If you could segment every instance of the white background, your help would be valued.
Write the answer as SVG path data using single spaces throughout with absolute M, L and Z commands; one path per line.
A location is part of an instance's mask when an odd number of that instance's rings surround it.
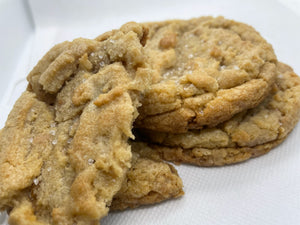
M 80 37 L 92 38 L 106 31 L 116 28 L 128 21 L 154 21 L 177 18 L 182 19 L 206 15 L 223 16 L 250 24 L 256 28 L 273 46 L 279 60 L 289 64 L 293 67 L 296 73 L 300 74 L 300 2 L 296 0 L 279 1 L 265 0 L 228 0 L 224 1 L 210 0 L 152 0 L 148 1 L 136 0 L 123 1 L 119 0 L 54 0 L 50 1 L 42 0 L 0 0 L 0 27 L 1 31 L 0 40 L 0 123 L 2 127 L 13 104 L 26 86 L 26 76 L 37 62 L 55 43 Z M 111 214 L 101 221 L 102 225 L 118 224 L 125 225 L 167 225 L 201 224 L 208 225 L 280 225 L 284 224 L 300 225 L 300 128 L 299 124 L 285 142 L 266 155 L 240 164 L 218 168 L 203 168 L 182 165 L 177 168 L 184 183 L 185 196 L 179 199 L 166 202 L 153 206 Z M 2 219 L 0 215 L 0 224 Z

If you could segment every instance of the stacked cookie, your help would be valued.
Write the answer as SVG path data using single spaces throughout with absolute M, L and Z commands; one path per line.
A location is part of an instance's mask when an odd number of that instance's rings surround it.
M 298 121 L 300 113 L 300 93 L 299 78 L 290 67 L 278 62 L 271 46 L 251 26 L 221 18 L 202 17 L 188 21 L 174 21 L 149 24 L 150 36 L 145 47 L 150 62 L 159 81 L 154 84 L 146 91 L 142 106 L 139 110 L 141 115 L 136 121 L 137 133 L 142 139 L 150 143 L 154 154 L 159 154 L 161 158 L 169 161 L 187 163 L 203 166 L 218 166 L 240 162 L 265 153 L 282 142 Z
M 277 67 L 279 73 L 274 86 L 267 97 L 257 107 L 243 111 L 234 116 L 230 119 L 221 123 L 214 127 L 194 130 L 190 130 L 184 133 L 178 134 L 145 130 L 140 131 L 141 136 L 149 141 L 153 154 L 157 154 L 165 160 L 180 163 L 187 163 L 202 166 L 219 166 L 241 162 L 253 157 L 259 156 L 268 152 L 282 142 L 292 130 L 299 119 L 300 97 L 300 82 L 299 78 L 290 67 L 278 62 Z
M 183 195 L 183 184 L 174 167 L 165 161 L 189 163 L 201 166 L 211 166 L 235 163 L 263 154 L 282 142 L 295 125 L 300 115 L 300 78 L 287 66 L 278 62 L 271 46 L 250 26 L 222 18 L 203 17 L 196 19 L 141 24 L 133 23 L 124 24 L 119 30 L 114 30 L 101 35 L 94 40 L 80 39 L 56 45 L 43 57 L 28 76 L 28 87 L 15 104 L 0 135 L 0 209 L 10 213 L 9 224 L 97 224 L 110 210 L 120 210 L 158 202 Z

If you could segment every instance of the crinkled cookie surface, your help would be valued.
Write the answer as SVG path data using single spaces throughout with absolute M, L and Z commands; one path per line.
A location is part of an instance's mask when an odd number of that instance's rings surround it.
M 268 97 L 257 107 L 240 113 L 231 119 L 216 127 L 199 130 L 192 130 L 182 134 L 176 134 L 148 131 L 142 131 L 143 135 L 155 145 L 151 145 L 154 154 L 158 153 L 163 159 L 176 162 L 190 163 L 202 166 L 218 166 L 240 162 L 259 155 L 266 153 L 284 140 L 294 127 L 299 119 L 300 115 L 300 79 L 289 66 L 279 63 L 278 66 L 279 74 L 276 81 L 275 86 Z
M 176 170 L 173 166 L 164 162 L 158 157 L 154 157 L 150 154 L 151 150 L 143 143 L 138 143 L 132 142 L 131 145 L 133 153 L 132 167 L 130 169 L 120 191 L 115 195 L 111 207 L 112 210 L 123 210 L 127 208 L 135 208 L 144 205 L 154 204 L 172 198 L 177 198 L 183 195 L 183 183 Z
M 139 110 L 140 114 L 135 126 L 152 130 L 173 133 L 182 133 L 190 129 L 197 129 L 206 126 L 212 127 L 231 118 L 235 114 L 258 105 L 267 95 L 274 82 L 276 74 L 276 57 L 271 46 L 250 26 L 220 17 L 215 18 L 209 17 L 202 17 L 191 20 L 179 20 L 145 24 L 149 30 L 149 38 L 146 43 L 145 50 L 150 65 L 154 71 L 154 83 L 146 93 Z
M 222 18 L 202 17 L 197 19 L 169 21 L 143 24 L 127 23 L 119 29 L 105 33 L 94 40 L 80 39 L 56 45 L 43 57 L 27 77 L 29 84 L 27 89 L 15 104 L 0 135 L 0 210 L 7 210 L 10 215 L 9 223 L 18 225 L 79 224 L 97 224 L 110 210 L 120 210 L 151 204 L 183 195 L 182 182 L 174 167 L 160 160 L 189 163 L 204 166 L 217 166 L 239 162 L 265 153 L 284 140 L 298 120 L 300 104 L 300 80 L 287 65 L 278 63 L 272 48 L 251 26 Z M 131 131 L 134 124 L 151 143 L 148 147 L 145 143 L 127 142 L 134 137 Z
M 100 219 L 107 214 L 114 196 L 121 188 L 131 164 L 132 158 L 131 148 L 128 142 L 128 138 L 133 136 L 131 132 L 133 122 L 137 115 L 140 95 L 147 85 L 149 78 L 149 69 L 145 67 L 142 41 L 145 32 L 142 26 L 134 23 L 129 23 L 104 40 L 100 41 L 84 39 L 77 39 L 72 42 L 65 42 L 54 47 L 43 57 L 28 76 L 28 90 L 23 93 L 14 106 L 1 133 L 0 142 L 0 208 L 8 210 L 10 215 L 9 224 L 79 224 L 98 224 Z

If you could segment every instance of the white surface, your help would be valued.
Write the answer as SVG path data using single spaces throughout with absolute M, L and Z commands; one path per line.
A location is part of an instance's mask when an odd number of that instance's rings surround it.
M 130 21 L 151 21 L 175 18 L 189 18 L 204 15 L 220 15 L 250 24 L 256 28 L 273 46 L 277 55 L 278 59 L 289 64 L 300 74 L 300 66 L 298 62 L 300 58 L 300 19 L 297 7 L 298 3 L 294 0 L 287 0 L 287 8 L 281 3 L 269 0 L 249 0 L 245 1 L 231 0 L 224 1 L 188 0 L 183 1 L 175 0 L 153 0 L 149 1 L 133 0 L 128 1 L 96 0 L 89 1 L 75 0 L 71 1 L 63 0 L 29 0 L 31 11 L 20 1 L 0 0 L 0 25 L 1 29 L 0 42 L 0 64 L 2 71 L 0 78 L 0 115 L 0 122 L 1 128 L 12 105 L 26 86 L 25 77 L 32 68 L 48 49 L 56 43 L 66 40 L 70 40 L 79 36 L 92 38 L 110 29 L 117 28 L 125 22 Z M 280 225 L 284 224 L 300 225 L 300 124 L 296 128 L 284 143 L 266 155 L 237 165 L 215 168 L 202 168 L 181 165 L 177 168 L 185 186 L 185 196 L 179 199 L 165 202 L 159 205 L 120 212 L 111 214 L 102 220 L 102 225 L 118 224 L 123 225 L 145 224 L 150 225 L 180 224 L 231 225 Z M 30 22 L 31 12 L 34 23 L 35 30 Z M 14 29 L 13 34 L 6 30 Z M 8 57 L 13 53 L 13 57 Z
M 24 42 L 30 35 L 33 31 L 33 27 L 29 18 L 25 10 L 26 8 L 25 2 L 17 0 L 0 0 L 0 29 L 1 27 L 0 44 L 1 48 L 0 53 L 1 77 L 0 75 L 0 99 L 7 90 L 7 83 L 11 78 L 17 63 L 20 59 L 20 54 L 22 54 Z

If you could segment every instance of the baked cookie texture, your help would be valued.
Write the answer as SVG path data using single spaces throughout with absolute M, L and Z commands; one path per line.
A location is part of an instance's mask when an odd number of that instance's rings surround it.
M 219 17 L 201 17 L 197 19 L 185 20 L 178 20 L 145 24 L 149 30 L 149 37 L 145 46 L 145 51 L 149 64 L 154 70 L 153 78 L 154 83 L 146 92 L 139 109 L 140 115 L 135 124 L 136 127 L 157 131 L 173 133 L 183 133 L 190 129 L 198 129 L 204 126 L 212 127 L 231 118 L 235 114 L 258 105 L 267 95 L 275 80 L 276 74 L 276 57 L 271 46 L 262 38 L 258 32 L 248 25 Z
M 151 146 L 152 154 L 157 154 L 165 160 L 182 163 L 188 163 L 203 166 L 220 166 L 244 161 L 252 157 L 255 157 L 266 153 L 283 141 L 292 130 L 298 121 L 300 116 L 300 79 L 293 71 L 290 67 L 282 63 L 278 63 L 278 67 L 279 74 L 277 77 L 275 85 L 270 94 L 258 107 L 239 113 L 231 119 L 213 128 L 209 128 L 200 130 L 192 130 L 182 134 L 176 134 L 148 131 L 140 131 L 147 140 L 153 143 Z
M 144 205 L 154 204 L 171 198 L 177 198 L 183 195 L 183 183 L 176 170 L 173 166 L 164 162 L 158 157 L 154 157 L 150 154 L 151 150 L 143 143 L 138 143 L 132 142 L 131 145 L 133 153 L 132 166 L 128 172 L 121 189 L 114 197 L 112 204 L 110 207 L 111 210 L 123 210 L 127 208 L 135 208 Z
M 163 160 L 196 164 L 202 166 L 224 165 L 242 161 L 266 152 L 281 142 L 293 128 L 299 118 L 300 98 L 300 80 L 287 65 L 278 63 L 272 47 L 250 26 L 220 17 L 202 17 L 195 19 L 138 24 L 133 22 L 123 25 L 120 29 L 107 32 L 92 40 L 80 38 L 54 46 L 39 62 L 27 77 L 28 87 L 15 104 L 0 135 L 0 209 L 9 212 L 9 223 L 13 225 L 47 225 L 53 224 L 76 225 L 97 224 L 110 210 L 122 210 L 160 202 L 184 195 L 182 181 L 174 167 Z M 147 137 L 148 143 L 128 141 L 135 138 L 132 133 L 133 123 L 141 136 Z
M 145 63 L 142 43 L 144 32 L 143 26 L 134 23 L 130 23 L 125 25 L 113 35 L 102 41 L 83 39 L 77 39 L 72 42 L 66 42 L 57 45 L 46 54 L 28 76 L 28 90 L 24 92 L 14 106 L 1 133 L 0 140 L 0 209 L 9 211 L 9 223 L 38 225 L 45 224 L 99 224 L 99 220 L 107 214 L 112 200 L 115 195 L 121 188 L 131 164 L 132 158 L 131 148 L 128 142 L 128 138 L 133 138 L 131 131 L 133 122 L 137 115 L 137 110 L 142 92 L 150 81 L 150 72 Z

